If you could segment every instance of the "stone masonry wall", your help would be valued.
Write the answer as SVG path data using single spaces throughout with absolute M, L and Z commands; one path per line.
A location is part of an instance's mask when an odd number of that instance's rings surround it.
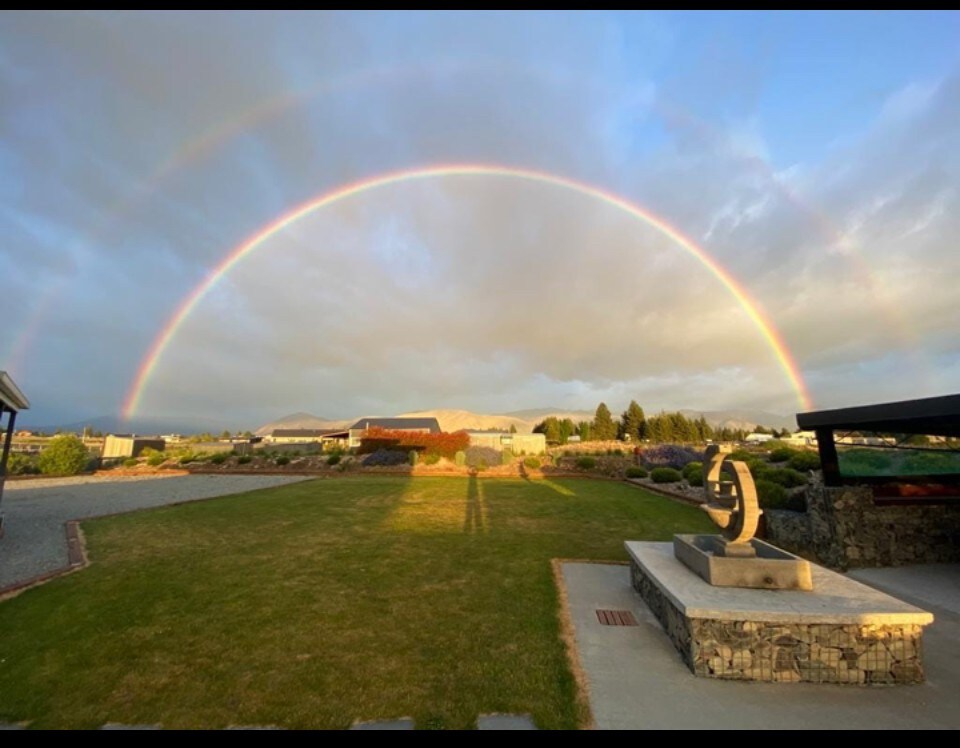
M 655 614 L 688 667 L 698 676 L 727 679 L 775 682 L 803 682 L 868 685 L 921 683 L 924 679 L 922 664 L 922 627 L 917 625 L 787 624 L 686 618 L 634 562 L 630 565 L 633 586 Z
M 893 566 L 922 563 L 960 562 L 960 505 L 876 506 L 870 486 L 824 487 L 820 481 L 810 483 L 806 493 L 807 513 L 771 511 L 766 514 L 767 539 L 773 544 L 799 554 L 813 555 L 823 564 L 841 570 L 854 567 Z

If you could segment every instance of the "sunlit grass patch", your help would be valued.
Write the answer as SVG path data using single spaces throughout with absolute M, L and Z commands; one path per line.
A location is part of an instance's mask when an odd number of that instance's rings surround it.
M 232 724 L 268 724 L 304 728 L 343 728 L 355 721 L 412 715 L 420 726 L 468 728 L 481 713 L 530 713 L 541 728 L 573 728 L 584 721 L 560 636 L 550 558 L 624 559 L 623 539 L 668 539 L 673 532 L 707 530 L 708 520 L 695 510 L 617 483 L 577 480 L 537 481 L 399 477 L 328 479 L 84 523 L 92 567 L 0 604 L 0 721 L 30 720 L 37 727 L 94 727 L 106 722 L 161 723 L 167 727 L 220 727 Z

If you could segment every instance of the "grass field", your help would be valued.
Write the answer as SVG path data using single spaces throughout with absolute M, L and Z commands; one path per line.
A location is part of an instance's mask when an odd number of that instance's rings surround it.
M 0 604 L 0 721 L 28 721 L 41 728 L 85 728 L 109 722 L 160 723 L 169 728 L 207 728 L 252 724 L 304 728 L 345 728 L 357 719 L 414 717 L 418 727 L 470 728 L 480 713 L 530 713 L 541 728 L 574 728 L 586 719 L 559 635 L 558 604 L 550 563 L 552 557 L 625 561 L 624 539 L 669 539 L 675 531 L 707 531 L 710 522 L 700 511 L 619 483 L 583 480 L 536 481 L 398 477 L 327 479 L 84 523 L 92 566 Z

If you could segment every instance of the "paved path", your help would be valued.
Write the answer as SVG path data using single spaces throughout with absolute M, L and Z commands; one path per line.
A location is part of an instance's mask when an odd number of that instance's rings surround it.
M 0 507 L 5 516 L 5 535 L 0 541 L 0 589 L 62 568 L 68 564 L 65 522 L 72 519 L 89 518 L 270 487 L 307 479 L 301 476 L 262 476 L 190 475 L 186 476 L 139 478 L 102 478 L 86 476 L 77 478 L 13 481 L 7 482 Z
M 631 587 L 629 566 L 564 563 L 562 568 L 578 652 L 589 683 L 589 699 L 598 729 L 960 729 L 960 614 L 937 604 L 937 578 L 952 584 L 952 579 L 943 567 L 934 575 L 925 574 L 925 567 L 916 567 L 911 585 L 909 569 L 879 569 L 857 574 L 862 581 L 890 590 L 902 584 L 915 591 L 912 601 L 935 613 L 935 622 L 924 630 L 924 662 L 928 682 L 921 685 L 871 688 L 833 685 L 744 683 L 694 677 L 683 663 L 653 614 Z M 597 621 L 596 609 L 632 610 L 639 626 L 604 626 Z

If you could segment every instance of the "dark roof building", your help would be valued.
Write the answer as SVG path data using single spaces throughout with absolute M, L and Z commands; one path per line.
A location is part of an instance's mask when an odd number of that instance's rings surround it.
M 359 420 L 350 427 L 349 431 L 364 431 L 370 428 L 382 428 L 392 430 L 425 431 L 432 433 L 442 433 L 437 418 L 398 417 L 394 418 L 364 418 Z

